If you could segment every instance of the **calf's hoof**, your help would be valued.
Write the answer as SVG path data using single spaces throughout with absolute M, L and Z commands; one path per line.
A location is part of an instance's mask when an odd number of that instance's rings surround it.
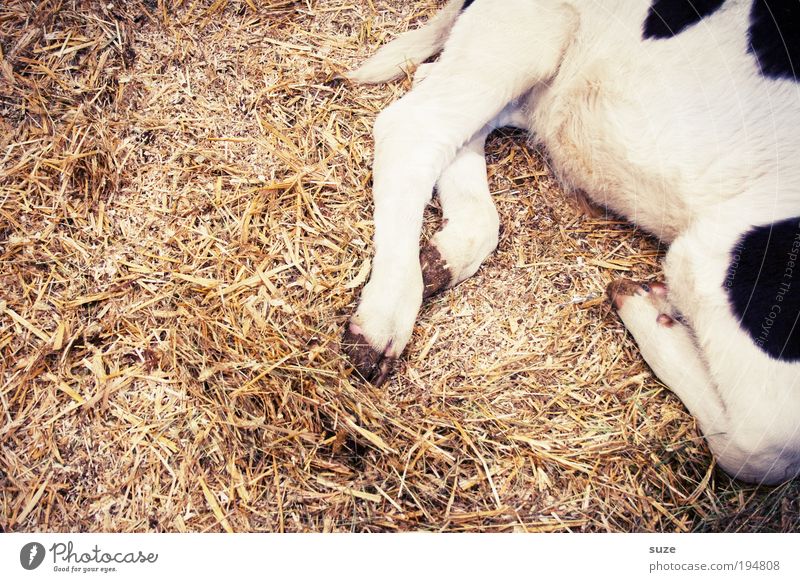
M 356 371 L 366 380 L 377 387 L 381 386 L 387 379 L 397 358 L 389 354 L 392 346 L 392 341 L 381 351 L 373 348 L 365 337 L 358 325 L 350 321 L 345 328 L 342 340 L 342 349 L 348 357 Z
M 627 298 L 638 295 L 643 296 L 648 296 L 655 302 L 660 303 L 665 301 L 667 294 L 667 286 L 660 282 L 646 283 L 639 283 L 626 279 L 616 279 L 608 285 L 606 291 L 610 301 L 616 309 L 621 309 Z
M 423 282 L 423 299 L 426 299 L 444 290 L 449 287 L 452 280 L 452 274 L 447 263 L 442 256 L 439 250 L 432 243 L 426 243 L 421 250 L 420 255 L 420 264 L 422 272 Z
M 639 283 L 626 279 L 618 279 L 611 282 L 607 287 L 607 294 L 614 308 L 620 311 L 627 304 L 630 309 L 638 310 L 644 305 L 649 305 L 657 311 L 656 321 L 660 326 L 670 327 L 676 323 L 675 317 L 681 318 L 674 311 L 667 301 L 667 286 L 661 282 Z M 634 298 L 638 299 L 632 304 L 627 303 Z
M 615 309 L 620 309 L 628 298 L 638 294 L 646 293 L 647 289 L 642 287 L 642 285 L 628 279 L 616 279 L 607 286 L 606 291 L 610 301 Z

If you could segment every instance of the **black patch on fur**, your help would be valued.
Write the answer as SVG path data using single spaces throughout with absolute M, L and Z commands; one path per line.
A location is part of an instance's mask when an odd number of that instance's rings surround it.
M 800 2 L 796 0 L 754 0 L 750 14 L 749 39 L 749 52 L 755 56 L 762 74 L 768 78 L 797 80 L 797 73 L 800 69 Z
M 723 287 L 726 291 L 733 310 L 740 321 L 740 325 L 751 337 L 758 347 L 774 358 L 787 361 L 800 361 L 800 216 L 775 223 L 757 227 L 742 236 L 731 252 L 731 260 Z
M 462 11 L 469 7 L 474 1 L 475 0 L 465 0 L 465 1 L 461 9 Z
M 678 34 L 688 27 L 698 22 L 713 13 L 722 6 L 725 0 L 654 0 L 649 10 L 643 26 L 643 39 L 663 39 L 670 38 Z

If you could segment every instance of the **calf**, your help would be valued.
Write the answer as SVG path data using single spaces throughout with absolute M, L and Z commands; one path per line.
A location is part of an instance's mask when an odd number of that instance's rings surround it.
M 800 67 L 800 1 L 789 0 L 450 0 L 430 22 L 390 43 L 348 77 L 355 82 L 374 83 L 398 77 L 408 63 L 418 64 L 443 48 L 438 61 L 419 67 L 414 89 L 379 114 L 374 127 L 375 254 L 371 276 L 342 343 L 361 375 L 380 385 L 407 344 L 423 297 L 470 277 L 497 245 L 499 220 L 488 189 L 483 147 L 486 136 L 496 127 L 511 125 L 529 130 L 533 140 L 546 149 L 554 170 L 567 189 L 578 189 L 670 245 L 664 264 L 666 285 L 615 281 L 608 287 L 611 300 L 653 371 L 682 401 L 695 418 L 719 464 L 733 476 L 750 482 L 778 483 L 800 473 L 800 126 L 800 90 L 793 67 Z M 421 251 L 419 247 L 423 212 L 436 185 L 446 224 Z

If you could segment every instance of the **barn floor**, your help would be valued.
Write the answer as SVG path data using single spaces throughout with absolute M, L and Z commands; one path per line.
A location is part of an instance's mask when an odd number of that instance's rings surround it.
M 489 142 L 491 186 L 503 223 L 500 247 L 475 277 L 425 304 L 408 352 L 387 384 L 378 390 L 358 380 L 339 352 L 341 330 L 368 275 L 372 233 L 370 184 L 371 128 L 377 112 L 408 89 L 409 81 L 374 87 L 348 86 L 334 78 L 435 9 L 431 0 L 149 0 L 114 3 L 85 0 L 4 1 L 0 7 L 0 522 L 3 531 L 617 531 L 796 531 L 800 525 L 799 483 L 761 489 L 732 481 L 716 467 L 682 404 L 654 379 L 603 296 L 606 283 L 618 276 L 657 280 L 662 247 L 620 220 L 585 212 L 561 192 L 541 156 L 516 133 L 496 133 Z M 432 207 L 427 230 L 435 230 L 438 212 Z

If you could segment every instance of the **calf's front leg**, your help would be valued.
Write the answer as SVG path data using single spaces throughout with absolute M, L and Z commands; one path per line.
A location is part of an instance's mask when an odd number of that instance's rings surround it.
M 562 3 L 522 0 L 478 0 L 459 19 L 452 31 L 440 60 L 423 81 L 404 97 L 382 112 L 374 124 L 375 156 L 373 172 L 374 219 L 375 223 L 373 268 L 370 279 L 363 291 L 360 303 L 345 332 L 343 346 L 361 375 L 377 384 L 385 381 L 393 361 L 401 354 L 409 340 L 422 300 L 424 284 L 419 259 L 419 240 L 424 210 L 437 180 L 462 147 L 503 110 L 506 105 L 535 85 L 550 78 L 557 68 L 563 49 L 576 24 L 573 12 Z

